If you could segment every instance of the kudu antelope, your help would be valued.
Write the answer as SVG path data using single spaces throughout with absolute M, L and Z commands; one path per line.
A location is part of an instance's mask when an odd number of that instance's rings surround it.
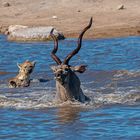
M 91 27 L 92 23 L 92 18 L 91 18 L 89 23 L 88 26 L 85 27 L 80 34 L 78 40 L 78 44 L 77 48 L 67 55 L 63 62 L 59 59 L 59 58 L 55 53 L 57 52 L 58 48 L 58 42 L 57 38 L 53 35 L 53 29 L 50 34 L 50 35 L 54 42 L 54 48 L 52 52 L 51 51 L 51 56 L 53 59 L 57 64 L 57 66 L 52 66 L 51 68 L 53 71 L 55 75 L 56 84 L 56 88 L 57 92 L 56 95 L 56 99 L 60 102 L 64 102 L 69 100 L 72 101 L 76 100 L 83 103 L 90 100 L 87 96 L 84 95 L 82 90 L 80 87 L 80 81 L 78 77 L 75 73 L 76 72 L 82 73 L 85 72 L 86 68 L 86 65 L 74 66 L 69 65 L 69 62 L 72 57 L 76 54 L 78 53 L 81 48 L 82 44 L 82 39 L 85 32 Z
M 18 68 L 19 68 L 19 72 L 17 76 L 15 77 L 10 79 L 9 82 L 9 87 L 13 88 L 22 87 L 28 87 L 30 84 L 30 75 L 32 72 L 35 66 L 36 61 L 35 63 L 34 61 L 32 62 L 31 62 L 27 60 L 25 62 L 21 64 L 17 64 Z

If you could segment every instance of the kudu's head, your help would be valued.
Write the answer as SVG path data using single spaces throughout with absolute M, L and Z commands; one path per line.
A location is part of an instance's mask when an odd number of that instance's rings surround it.
M 57 52 L 58 48 L 58 42 L 57 38 L 53 35 L 53 28 L 52 30 L 50 34 L 50 35 L 54 41 L 54 48 L 52 52 L 51 51 L 51 56 L 53 59 L 57 64 L 57 66 L 52 66 L 51 68 L 53 71 L 54 72 L 56 81 L 60 82 L 62 85 L 68 82 L 69 82 L 69 77 L 72 73 L 76 72 L 83 73 L 86 69 L 86 65 L 74 66 L 69 65 L 69 62 L 72 57 L 78 53 L 81 48 L 82 44 L 82 39 L 85 32 L 91 27 L 92 23 L 92 18 L 91 18 L 89 23 L 88 26 L 85 27 L 80 34 L 78 40 L 78 44 L 77 48 L 67 55 L 63 62 L 59 59 L 59 57 L 54 54 Z

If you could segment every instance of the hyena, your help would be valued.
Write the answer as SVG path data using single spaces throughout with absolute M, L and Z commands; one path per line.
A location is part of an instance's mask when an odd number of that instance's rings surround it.
M 13 78 L 12 77 L 9 81 L 9 87 L 13 88 L 22 87 L 28 87 L 30 84 L 30 76 L 33 71 L 34 68 L 36 63 L 35 61 L 32 62 L 27 60 L 25 62 L 21 64 L 17 64 L 18 68 L 19 68 L 19 72 L 17 76 Z

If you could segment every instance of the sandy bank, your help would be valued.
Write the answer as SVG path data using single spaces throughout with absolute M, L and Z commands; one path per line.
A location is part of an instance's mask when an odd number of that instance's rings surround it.
M 6 28 L 10 25 L 15 24 L 20 24 L 30 26 L 53 26 L 57 29 L 63 32 L 66 37 L 77 37 L 79 33 L 88 22 L 90 17 L 93 16 L 94 22 L 92 29 L 86 33 L 85 38 L 100 38 L 115 37 L 135 35 L 140 35 L 140 9 L 139 11 L 140 0 L 102 0 L 45 0 L 34 0 L 34 2 L 31 0 L 3 0 L 0 6 L 0 28 L 1 32 L 4 32 Z M 124 4 L 124 10 L 118 10 L 118 6 Z M 4 6 L 3 3 L 5 1 L 10 3 L 10 6 Z

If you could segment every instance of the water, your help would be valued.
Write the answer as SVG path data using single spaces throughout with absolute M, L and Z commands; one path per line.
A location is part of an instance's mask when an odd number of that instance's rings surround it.
M 118 139 L 126 140 L 124 139 L 139 140 L 140 138 L 140 63 L 140 37 L 133 37 L 109 39 L 93 40 L 83 40 L 83 46 L 79 53 L 71 59 L 70 64 L 73 65 L 88 64 L 88 68 L 86 72 L 78 75 L 81 80 L 82 88 L 84 93 L 92 99 L 90 103 L 81 104 L 77 102 L 74 103 L 68 102 L 61 104 L 57 104 L 53 101 L 55 94 L 55 82 L 53 79 L 53 74 L 50 68 L 51 65 L 55 65 L 55 62 L 51 59 L 50 54 L 53 47 L 53 42 L 43 43 L 42 42 L 36 43 L 29 42 L 27 43 L 18 43 L 6 41 L 6 37 L 1 35 L 0 38 L 0 110 L 1 117 L 0 122 L 0 139 L 16 140 L 21 139 L 39 139 L 43 140 L 50 139 L 57 139 L 80 140 L 88 139 L 111 140 Z M 26 60 L 35 60 L 37 63 L 34 71 L 31 77 L 33 79 L 30 87 L 13 89 L 8 88 L 7 84 L 7 80 L 17 74 L 18 69 L 16 65 L 17 62 L 21 63 Z M 59 42 L 58 56 L 63 60 L 70 51 L 75 48 L 76 43 L 76 39 L 67 39 L 67 40 Z

